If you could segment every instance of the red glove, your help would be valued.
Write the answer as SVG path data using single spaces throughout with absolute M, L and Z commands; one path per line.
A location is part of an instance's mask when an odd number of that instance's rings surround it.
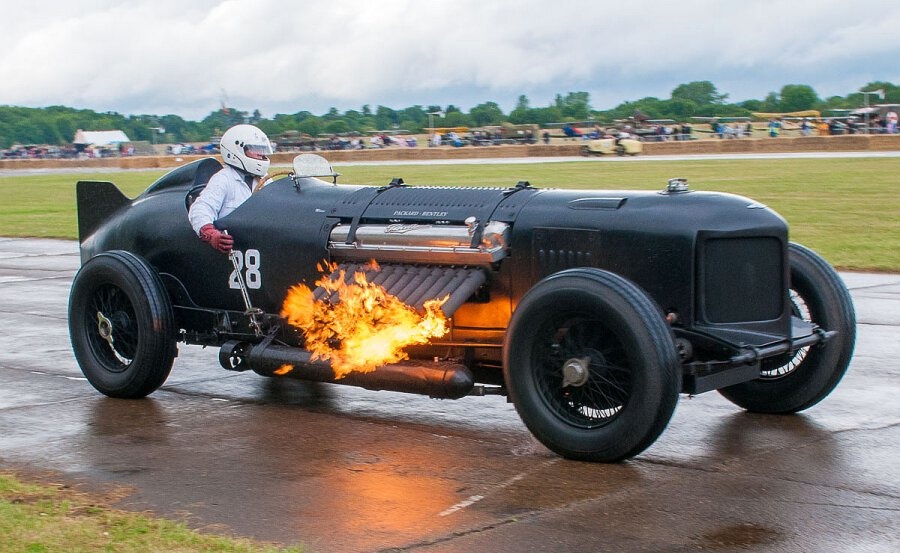
M 209 223 L 200 228 L 199 236 L 201 240 L 208 243 L 219 252 L 227 254 L 231 251 L 234 243 L 233 237 L 215 228 L 213 224 Z

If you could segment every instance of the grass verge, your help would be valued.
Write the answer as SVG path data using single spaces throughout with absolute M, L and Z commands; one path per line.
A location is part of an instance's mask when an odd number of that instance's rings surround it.
M 645 160 L 638 158 L 623 163 L 589 162 L 579 161 L 556 163 L 470 165 L 381 165 L 337 166 L 342 175 L 340 182 L 384 185 L 397 175 L 412 185 L 511 186 L 524 179 L 539 187 L 598 189 L 661 189 L 670 177 L 687 177 L 693 189 L 728 192 L 743 195 L 766 204 L 781 214 L 791 226 L 791 239 L 815 249 L 836 267 L 845 270 L 900 272 L 900 198 L 894 190 L 900 171 L 900 158 L 780 159 L 703 160 L 689 161 Z M 123 171 L 119 173 L 0 176 L 0 236 L 77 238 L 74 192 L 76 180 L 111 180 L 133 198 L 164 172 Z
M 12 474 L 0 472 L 0 551 L 31 553 L 63 552 L 70 553 L 107 551 L 121 553 L 155 552 L 180 553 L 205 552 L 242 553 L 299 553 L 304 550 L 297 548 L 281 548 L 248 540 L 205 535 L 189 529 L 184 524 L 111 509 L 94 498 L 61 485 L 32 484 L 23 482 Z

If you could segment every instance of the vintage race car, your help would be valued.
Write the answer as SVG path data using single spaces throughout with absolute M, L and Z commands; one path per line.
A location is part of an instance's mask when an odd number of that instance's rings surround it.
M 787 223 L 770 209 L 745 197 L 691 190 L 682 178 L 651 191 L 539 189 L 524 181 L 507 188 L 415 187 L 396 179 L 380 187 L 336 184 L 337 176 L 323 158 L 308 153 L 297 157 L 291 174 L 273 180 L 216 225 L 234 235 L 235 249 L 229 257 L 200 242 L 187 221 L 188 208 L 220 164 L 213 157 L 194 161 L 163 176 L 132 201 L 109 182 L 81 181 L 76 185 L 82 266 L 73 281 L 69 306 L 70 335 L 75 356 L 90 384 L 108 396 L 140 399 L 160 387 L 170 373 L 179 343 L 219 347 L 219 362 L 227 369 L 456 399 L 471 395 L 507 395 L 531 432 L 550 449 L 567 458 L 611 462 L 633 457 L 651 445 L 668 424 L 679 395 L 716 390 L 744 410 L 768 413 L 794 413 L 818 403 L 839 383 L 850 361 L 855 341 L 855 315 L 849 294 L 835 270 L 809 249 L 789 242 Z M 312 348 L 314 328 L 297 329 L 287 299 L 300 282 L 310 291 L 300 310 L 357 306 L 328 286 L 361 279 L 385 293 L 374 305 L 376 315 L 389 298 L 418 315 L 435 299 L 447 323 L 443 334 L 405 348 L 408 357 L 361 370 L 337 371 L 335 362 Z M 342 348 L 350 331 L 332 328 L 323 343 Z
M 582 146 L 581 151 L 582 155 L 586 156 L 597 155 L 616 155 L 620 156 L 627 155 L 635 156 L 641 153 L 643 149 L 642 143 L 638 140 L 631 138 L 615 138 L 609 137 L 589 140 Z

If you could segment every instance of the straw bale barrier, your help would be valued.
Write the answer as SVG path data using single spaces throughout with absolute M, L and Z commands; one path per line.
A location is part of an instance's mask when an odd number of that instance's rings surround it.
M 750 139 L 704 139 L 688 141 L 644 142 L 644 155 L 736 154 L 751 153 L 900 151 L 900 135 L 848 135 L 840 136 L 789 137 Z M 582 144 L 576 141 L 567 141 L 560 144 L 511 145 L 476 147 L 446 147 L 430 148 L 422 146 L 414 148 L 396 147 L 377 149 L 316 152 L 335 164 L 339 162 L 444 160 L 487 158 L 556 157 L 579 157 Z M 173 168 L 204 156 L 183 156 L 169 155 L 92 159 L 12 159 L 0 160 L 0 169 L 116 168 L 127 169 Z M 297 152 L 282 152 L 272 155 L 273 164 L 289 164 Z

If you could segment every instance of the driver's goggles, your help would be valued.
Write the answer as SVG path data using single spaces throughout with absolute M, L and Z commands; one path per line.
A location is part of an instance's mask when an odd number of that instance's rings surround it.
M 266 156 L 273 153 L 271 145 L 267 143 L 268 144 L 244 144 L 244 152 L 247 157 L 253 159 L 264 160 L 268 158 Z

